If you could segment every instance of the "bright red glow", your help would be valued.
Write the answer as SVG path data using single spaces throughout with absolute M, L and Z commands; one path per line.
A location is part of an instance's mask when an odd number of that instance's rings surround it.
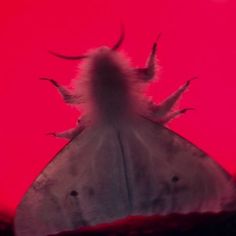
M 122 49 L 132 60 L 133 65 L 142 67 L 158 33 L 163 32 L 159 44 L 158 58 L 161 67 L 159 73 L 159 81 L 150 88 L 150 92 L 156 101 L 160 101 L 191 77 L 198 76 L 198 80 L 193 82 L 191 88 L 184 96 L 180 103 L 180 107 L 193 107 L 197 109 L 170 123 L 170 127 L 206 151 L 225 168 L 233 174 L 236 170 L 236 147 L 235 143 L 236 131 L 236 33 L 235 29 L 236 21 L 236 2 L 232 0 L 167 0 L 127 1 L 92 0 L 84 1 L 72 0 L 50 1 L 10 0 L 1 2 L 0 11 L 1 42 L 0 97 L 1 104 L 0 127 L 1 158 L 0 167 L 0 209 L 7 209 L 13 211 L 30 184 L 46 164 L 66 142 L 46 135 L 47 132 L 58 131 L 73 127 L 79 113 L 74 109 L 65 105 L 56 91 L 50 84 L 39 80 L 40 77 L 50 77 L 64 84 L 69 84 L 70 80 L 74 78 L 77 72 L 77 62 L 63 61 L 48 54 L 47 50 L 53 50 L 61 53 L 74 55 L 86 52 L 86 50 L 106 44 L 110 47 L 117 39 L 120 32 L 120 21 L 124 23 L 126 30 L 126 37 Z

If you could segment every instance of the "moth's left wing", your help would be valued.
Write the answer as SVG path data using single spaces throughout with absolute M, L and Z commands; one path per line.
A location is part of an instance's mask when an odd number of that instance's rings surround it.
M 71 230 L 76 229 L 82 226 L 94 225 L 98 223 L 107 222 L 126 216 L 128 213 L 128 208 L 127 191 L 124 178 L 124 173 L 119 142 L 118 143 L 116 132 L 112 127 L 107 127 L 100 126 L 87 128 L 62 149 L 42 172 L 32 185 L 17 208 L 15 220 L 15 230 L 16 236 L 41 236 L 58 233 L 65 230 Z

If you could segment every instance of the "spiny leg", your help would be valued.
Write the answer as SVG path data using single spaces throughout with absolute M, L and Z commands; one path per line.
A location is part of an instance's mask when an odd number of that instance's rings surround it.
M 147 66 L 144 68 L 140 68 L 136 69 L 136 73 L 137 72 L 140 79 L 144 81 L 149 81 L 153 79 L 155 75 L 156 71 L 156 58 L 157 46 L 157 42 L 155 42 L 152 47 L 152 48 L 151 52 L 147 61 Z M 160 36 L 160 34 L 159 33 L 157 41 L 159 40 Z
M 194 108 L 184 108 L 186 109 L 177 110 L 179 111 L 172 112 L 161 119 L 159 119 L 161 120 L 156 122 L 159 122 L 162 124 L 165 124 L 177 117 L 185 113 L 190 110 L 194 110 Z
M 40 80 L 43 80 L 51 82 L 57 89 L 63 98 L 63 99 L 66 103 L 73 104 L 77 104 L 81 103 L 81 98 L 78 96 L 71 94 L 71 92 L 67 89 L 59 84 L 59 83 L 52 79 L 44 78 L 40 78 Z
M 54 132 L 48 133 L 46 134 L 51 135 L 58 138 L 62 138 L 69 139 L 69 140 L 73 138 L 78 135 L 84 130 L 85 126 L 83 123 L 84 122 L 80 119 L 78 119 L 78 122 L 76 127 L 62 132 Z
M 165 100 L 159 105 L 151 104 L 150 103 L 150 108 L 152 113 L 155 118 L 160 119 L 163 117 L 165 117 L 166 114 L 170 112 L 173 107 L 179 99 L 180 97 L 186 90 L 189 86 L 192 80 L 196 79 L 198 77 L 193 77 L 193 78 L 189 80 L 182 86 Z

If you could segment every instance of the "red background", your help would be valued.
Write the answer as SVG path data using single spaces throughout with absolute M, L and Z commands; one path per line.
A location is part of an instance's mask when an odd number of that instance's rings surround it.
M 49 83 L 38 80 L 42 77 L 51 77 L 64 84 L 68 84 L 77 75 L 77 61 L 63 61 L 48 54 L 47 50 L 53 50 L 61 53 L 74 55 L 86 52 L 86 50 L 106 44 L 110 47 L 117 39 L 120 32 L 120 21 L 124 23 L 126 31 L 126 38 L 121 48 L 131 59 L 133 65 L 142 66 L 158 33 L 163 32 L 159 44 L 158 58 L 160 63 L 159 80 L 152 85 L 150 92 L 156 101 L 161 100 L 190 78 L 198 75 L 198 80 L 193 82 L 189 91 L 184 95 L 180 107 L 193 107 L 197 109 L 170 123 L 170 127 L 205 150 L 231 173 L 236 172 L 236 147 L 235 143 L 236 125 L 236 81 L 236 0 L 147 0 L 143 1 L 113 0 L 88 0 L 84 1 L 74 0 L 49 1 L 43 0 L 9 0 L 0 2 L 0 68 L 0 151 L 0 210 L 13 212 L 27 188 L 43 167 L 66 142 L 46 135 L 49 131 L 60 131 L 74 126 L 79 111 L 64 104 L 55 89 Z

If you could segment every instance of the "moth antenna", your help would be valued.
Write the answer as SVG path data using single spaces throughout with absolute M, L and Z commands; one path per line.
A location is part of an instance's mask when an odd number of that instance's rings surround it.
M 52 51 L 48 51 L 50 54 L 59 58 L 67 60 L 79 60 L 84 59 L 88 57 L 87 55 L 73 56 L 69 56 L 56 53 Z
M 50 50 L 48 52 L 52 55 L 62 59 L 69 60 L 79 60 L 84 59 L 88 57 L 88 55 L 71 56 L 69 56 L 57 53 Z M 121 34 L 118 40 L 112 48 L 112 50 L 117 50 L 121 45 L 124 39 L 125 35 L 124 27 L 122 23 L 121 26 Z
M 125 35 L 124 25 L 122 23 L 121 25 L 121 32 L 120 36 L 118 40 L 112 48 L 112 50 L 117 50 L 121 45 L 124 39 Z

